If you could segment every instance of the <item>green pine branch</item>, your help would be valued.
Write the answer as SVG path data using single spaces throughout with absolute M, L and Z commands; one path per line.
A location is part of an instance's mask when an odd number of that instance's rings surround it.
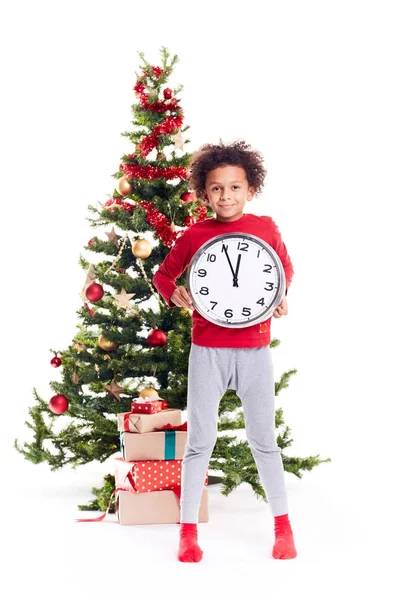
M 291 369 L 291 370 L 284 372 L 281 377 L 279 381 L 275 383 L 275 395 L 278 396 L 278 395 L 281 391 L 289 386 L 289 382 L 291 377 L 298 372 L 297 371 L 296 369 Z
M 92 489 L 92 493 L 95 497 L 92 501 L 85 505 L 78 505 L 78 509 L 84 511 L 97 511 L 97 510 L 105 512 L 109 506 L 108 513 L 115 513 L 115 494 L 113 497 L 113 493 L 115 489 L 115 477 L 109 473 L 103 479 L 103 486 L 98 488 L 94 487 Z

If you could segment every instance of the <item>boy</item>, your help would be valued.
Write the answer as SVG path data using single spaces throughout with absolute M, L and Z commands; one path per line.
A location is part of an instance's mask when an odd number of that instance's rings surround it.
M 293 275 L 292 264 L 277 227 L 270 217 L 243 214 L 245 204 L 261 191 L 266 173 L 262 155 L 242 141 L 229 144 L 206 144 L 193 156 L 190 167 L 190 184 L 196 195 L 215 210 L 215 218 L 210 218 L 189 227 L 177 241 L 153 277 L 153 283 L 170 307 L 185 307 L 193 311 L 192 343 L 189 357 L 187 410 L 188 436 L 182 466 L 180 537 L 178 557 L 181 562 L 199 562 L 203 555 L 197 539 L 198 513 L 203 485 L 209 462 L 216 440 L 219 403 L 227 388 L 234 389 L 242 402 L 246 425 L 246 434 L 275 522 L 275 541 L 272 553 L 274 558 L 283 559 L 295 558 L 297 554 L 290 525 L 281 454 L 275 438 L 275 393 L 272 364 L 270 354 L 270 319 L 263 323 L 239 329 L 222 327 L 206 320 L 194 309 L 190 295 L 184 286 L 176 286 L 175 281 L 184 271 L 198 248 L 216 235 L 233 232 L 251 233 L 265 240 L 278 253 L 285 272 L 286 293 Z M 272 316 L 278 318 L 288 313 L 286 295 Z

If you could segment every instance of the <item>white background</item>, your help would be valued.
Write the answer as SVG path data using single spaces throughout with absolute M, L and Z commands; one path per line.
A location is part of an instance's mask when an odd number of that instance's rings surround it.
M 230 597 L 241 597 L 253 577 L 261 595 L 333 597 L 387 587 L 386 598 L 396 597 L 390 564 L 396 550 L 396 510 L 393 493 L 397 467 L 398 339 L 398 220 L 394 217 L 399 197 L 400 121 L 398 8 L 396 2 L 235 2 L 82 2 L 14 2 L 1 9 L 0 41 L 2 58 L 1 127 L 2 384 L 1 457 L 5 505 L 2 519 L 10 535 L 6 539 L 12 581 L 27 590 L 87 597 L 86 589 L 99 598 L 128 591 L 138 563 L 142 572 L 150 564 L 187 591 L 191 582 L 211 590 L 212 580 Z M 294 439 L 293 455 L 331 457 L 333 462 L 315 469 L 301 480 L 287 476 L 299 558 L 283 565 L 269 559 L 273 525 L 267 509 L 243 486 L 225 500 L 214 485 L 210 490 L 211 524 L 202 527 L 206 555 L 201 565 L 181 565 L 175 560 L 176 530 L 170 526 L 132 529 L 103 524 L 71 525 L 78 502 L 87 502 L 92 485 L 99 485 L 110 465 L 91 465 L 73 472 L 48 473 L 48 467 L 23 461 L 12 448 L 14 438 L 27 439 L 30 434 L 24 425 L 34 386 L 44 398 L 50 395 L 49 381 L 58 375 L 49 365 L 49 348 L 64 349 L 75 333 L 84 274 L 78 265 L 79 254 L 94 232 L 87 221 L 88 205 L 107 200 L 122 153 L 131 150 L 119 133 L 129 130 L 139 52 L 156 65 L 162 44 L 180 58 L 170 85 L 184 84 L 181 96 L 192 152 L 203 143 L 244 139 L 263 152 L 268 173 L 264 194 L 247 206 L 247 211 L 271 215 L 278 224 L 294 264 L 295 274 L 289 297 L 289 316 L 273 323 L 273 333 L 282 343 L 274 352 L 277 378 L 284 369 L 297 368 L 298 372 L 280 398 Z M 161 595 L 161 583 L 146 590 Z M 21 579 L 16 575 L 22 568 L 31 575 Z

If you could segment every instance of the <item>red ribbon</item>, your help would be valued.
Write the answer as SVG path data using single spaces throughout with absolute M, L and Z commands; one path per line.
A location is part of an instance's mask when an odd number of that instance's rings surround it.
M 127 479 L 132 487 L 132 488 L 136 493 L 136 484 L 133 476 L 132 471 L 134 468 L 134 466 L 131 471 L 128 472 L 125 478 L 126 479 Z
M 172 488 L 170 488 L 175 494 L 178 500 L 180 500 L 181 494 L 181 486 L 176 486 Z
M 111 504 L 112 499 L 114 495 L 115 494 L 119 491 L 123 489 L 120 488 L 115 488 L 110 497 L 109 503 L 105 513 L 102 515 L 96 518 L 79 519 L 75 519 L 76 522 L 97 522 L 101 521 L 105 518 L 109 511 Z
M 93 318 L 95 316 L 95 312 L 90 308 L 87 302 L 86 303 L 85 301 L 84 306 L 88 311 Z
M 123 419 L 123 423 L 124 431 L 130 431 L 130 414 L 132 413 L 124 413 Z
M 177 426 L 174 426 L 170 424 L 169 423 L 160 428 L 154 428 L 153 431 L 163 431 L 167 430 L 182 431 L 187 431 L 187 422 Z
M 130 430 L 130 416 L 136 413 L 124 413 L 123 419 L 123 423 L 124 431 L 129 432 Z M 140 417 L 139 416 L 137 420 L 139 420 Z M 136 420 L 135 424 L 137 422 Z

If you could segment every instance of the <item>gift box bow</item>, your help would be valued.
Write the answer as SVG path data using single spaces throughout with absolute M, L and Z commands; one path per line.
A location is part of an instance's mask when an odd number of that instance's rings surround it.
M 187 421 L 180 425 L 174 426 L 168 423 L 162 427 L 158 428 L 154 428 L 154 431 L 158 431 L 156 432 L 163 431 L 187 431 Z
M 175 454 L 176 432 L 179 431 L 187 431 L 187 422 L 180 425 L 174 426 L 168 423 L 162 427 L 158 428 L 154 428 L 154 432 L 165 432 L 165 459 L 175 459 Z

